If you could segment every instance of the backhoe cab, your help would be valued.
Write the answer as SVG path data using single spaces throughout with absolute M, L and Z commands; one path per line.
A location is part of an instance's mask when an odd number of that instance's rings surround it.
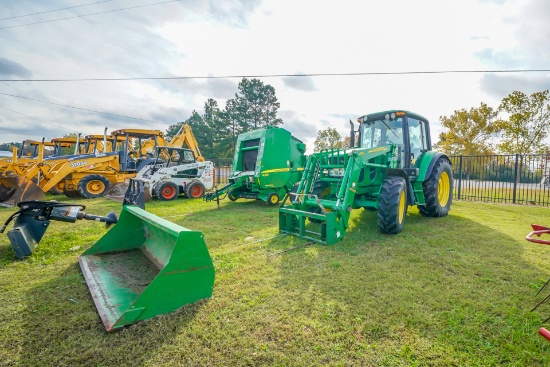
M 296 192 L 290 194 L 291 205 L 286 205 L 287 197 L 280 209 L 279 231 L 326 244 L 332 244 L 343 238 L 349 226 L 350 211 L 361 208 L 378 210 L 378 226 L 381 233 L 394 234 L 401 232 L 408 206 L 416 205 L 423 216 L 440 217 L 447 215 L 451 207 L 453 178 L 450 160 L 444 153 L 432 152 L 428 120 L 416 113 L 400 110 L 391 110 L 358 117 L 359 129 L 355 131 L 352 124 L 351 137 L 351 147 L 347 149 L 325 149 L 308 157 L 304 174 Z

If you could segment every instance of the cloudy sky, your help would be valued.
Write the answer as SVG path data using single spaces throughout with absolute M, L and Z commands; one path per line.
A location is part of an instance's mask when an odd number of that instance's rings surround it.
M 434 137 L 440 132 L 439 117 L 451 115 L 454 110 L 478 106 L 482 101 L 496 108 L 502 99 L 516 89 L 528 94 L 550 88 L 550 72 L 510 73 L 469 73 L 399 74 L 411 71 L 550 69 L 550 0 L 418 0 L 367 1 L 363 0 L 316 1 L 310 0 L 103 0 L 74 0 L 58 1 L 2 0 L 0 4 L 0 83 L 0 142 L 57 137 L 67 133 L 100 134 L 104 128 L 151 128 L 165 130 L 170 124 L 187 119 L 193 110 L 202 112 L 206 99 L 214 97 L 222 108 L 226 100 L 235 96 L 240 78 L 208 78 L 204 77 L 312 74 L 383 73 L 379 75 L 278 77 L 261 77 L 261 81 L 274 87 L 281 106 L 279 112 L 285 127 L 311 148 L 319 130 L 334 126 L 343 136 L 349 132 L 349 120 L 368 113 L 390 109 L 406 109 L 425 115 L 431 122 Z M 25 80 L 190 77 L 202 78 L 110 81 L 20 81 Z

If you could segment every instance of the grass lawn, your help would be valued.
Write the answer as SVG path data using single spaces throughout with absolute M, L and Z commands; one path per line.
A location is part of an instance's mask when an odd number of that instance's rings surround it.
M 195 200 L 178 199 L 174 202 L 151 202 L 146 210 L 182 226 L 203 232 L 216 269 L 216 278 L 213 297 L 110 334 L 105 332 L 79 268 L 77 257 L 107 231 L 99 222 L 79 221 L 74 224 L 53 222 L 33 255 L 23 261 L 16 260 L 6 235 L 0 235 L 0 366 L 364 366 L 548 366 L 550 362 L 550 343 L 536 333 L 542 321 L 550 316 L 550 305 L 544 305 L 534 312 L 529 311 L 550 289 L 535 297 L 536 290 L 550 277 L 550 248 L 525 241 L 531 222 L 550 226 L 550 208 L 455 201 L 448 217 L 436 219 L 422 217 L 416 208 L 409 209 L 403 234 L 391 236 L 379 234 L 374 211 L 355 210 L 351 217 L 351 228 L 343 241 L 329 247 L 317 244 L 271 255 L 306 242 L 292 237 L 278 236 L 278 210 L 261 202 L 242 200 L 235 202 L 224 201 L 218 210 L 216 204 Z M 103 215 L 110 211 L 120 212 L 120 204 L 106 199 L 84 200 L 62 198 L 57 200 L 86 204 L 89 214 Z M 15 209 L 0 207 L 0 221 L 4 222 Z

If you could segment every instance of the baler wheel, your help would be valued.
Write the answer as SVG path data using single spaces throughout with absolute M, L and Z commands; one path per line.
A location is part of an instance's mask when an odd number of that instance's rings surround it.
M 442 217 L 448 214 L 452 202 L 453 180 L 453 176 L 452 169 L 449 162 L 445 159 L 439 159 L 436 163 L 428 179 L 423 184 L 423 188 L 426 205 L 417 205 L 421 215 L 428 217 Z
M 270 193 L 267 198 L 267 203 L 271 206 L 275 206 L 279 203 L 280 199 L 278 194 L 276 193 Z
M 407 210 L 407 195 L 405 178 L 394 176 L 390 176 L 385 179 L 382 185 L 380 196 L 378 214 L 378 227 L 381 232 L 387 234 L 396 234 L 402 232 L 405 215 Z
M 235 201 L 239 198 L 235 195 L 234 191 L 229 191 L 227 194 L 228 199 L 231 201 Z

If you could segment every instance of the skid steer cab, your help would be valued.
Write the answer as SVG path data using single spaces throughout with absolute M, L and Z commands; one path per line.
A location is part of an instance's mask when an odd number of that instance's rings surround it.
M 145 167 L 137 174 L 136 179 L 141 180 L 148 195 L 164 201 L 168 201 L 176 199 L 180 194 L 184 194 L 188 198 L 201 198 L 207 190 L 213 189 L 214 175 L 213 163 L 209 161 L 197 161 L 193 150 L 189 149 L 163 146 L 156 148 L 155 159 L 153 163 Z
M 402 110 L 392 110 L 365 115 L 358 118 L 359 127 L 356 132 L 352 122 L 350 149 L 327 149 L 310 155 L 296 193 L 288 194 L 279 211 L 279 224 L 280 232 L 327 244 L 332 244 L 343 239 L 349 227 L 350 212 L 361 207 L 370 210 L 378 210 L 378 228 L 384 234 L 395 234 L 402 231 L 408 206 L 416 205 L 423 216 L 432 217 L 442 217 L 447 215 L 452 204 L 453 175 L 448 155 L 432 151 L 429 124 L 427 119 L 418 114 Z

